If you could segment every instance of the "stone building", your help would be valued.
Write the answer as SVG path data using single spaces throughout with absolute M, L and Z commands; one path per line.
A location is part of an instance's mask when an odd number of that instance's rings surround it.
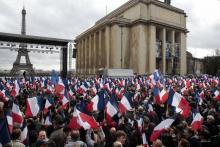
M 156 68 L 161 70 L 165 74 L 186 74 L 186 36 L 187 32 L 186 25 L 186 13 L 182 10 L 160 1 L 156 0 L 131 0 L 126 3 L 96 22 L 94 26 L 77 36 L 75 40 L 77 52 L 76 67 L 77 73 L 87 75 L 92 74 L 96 74 L 99 69 L 107 69 L 111 68 L 118 69 L 133 69 L 134 73 L 139 74 L 148 74 L 153 72 Z
M 198 74 L 203 74 L 205 73 L 204 68 L 204 59 L 201 59 L 193 57 L 193 56 L 190 52 L 186 52 L 187 56 L 187 74 L 195 74 L 200 75 Z

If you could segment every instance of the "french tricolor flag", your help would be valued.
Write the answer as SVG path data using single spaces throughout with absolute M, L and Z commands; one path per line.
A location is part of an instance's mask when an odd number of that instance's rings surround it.
M 68 125 L 67 126 L 68 128 L 73 129 L 77 129 L 77 130 L 81 128 L 81 126 L 79 120 L 77 116 L 76 109 L 75 109 L 73 113 L 73 115 Z
M 58 83 L 55 87 L 55 89 L 56 93 L 60 94 L 64 94 L 65 88 L 65 87 L 61 78 L 59 78 L 59 82 Z
M 127 112 L 127 111 L 132 109 L 132 107 L 128 99 L 125 94 L 124 95 L 118 105 L 119 111 L 120 113 L 124 113 Z
M 176 107 L 176 110 L 180 111 L 183 116 L 183 117 L 187 118 L 189 115 L 190 110 L 191 112 L 191 108 L 189 104 L 184 97 L 180 94 L 176 92 L 172 89 L 169 91 L 169 95 L 168 104 L 172 105 L 172 106 Z
M 214 93 L 214 98 L 219 101 L 220 101 L 220 93 L 217 89 Z
M 106 105 L 106 115 L 108 115 L 108 117 L 112 118 L 112 117 L 118 113 L 118 111 L 113 104 L 112 105 L 110 101 L 108 101 L 107 105 Z M 106 116 L 107 117 L 107 116 Z
M 80 111 L 76 109 L 77 117 L 79 120 L 80 125 L 86 130 L 93 128 L 91 129 L 97 129 L 98 128 L 98 124 L 94 118 L 93 117 L 81 112 Z
M 7 112 L 7 116 L 6 114 L 8 126 L 10 134 L 12 133 L 13 127 L 13 123 L 12 112 L 11 111 Z
M 62 107 L 65 108 L 66 108 L 69 102 L 69 99 L 64 95 L 63 94 L 62 101 Z
M 6 102 L 10 99 L 6 96 L 6 92 L 3 88 L 2 92 L 0 89 L 0 99 L 1 97 L 3 102 Z
M 51 125 L 52 125 L 52 124 L 51 120 L 50 115 L 47 115 L 44 121 L 44 125 L 47 127 Z
M 168 97 L 168 92 L 167 91 L 163 89 L 161 92 L 158 87 L 155 86 L 153 92 L 154 92 L 155 102 L 160 105 L 161 104 L 165 103 L 167 101 Z
M 24 121 L 21 128 L 21 134 L 20 138 L 23 143 L 25 142 L 27 138 L 28 130 L 27 126 L 26 121 Z
M 99 111 L 97 110 L 101 111 L 99 110 L 104 110 L 106 102 L 105 104 L 105 96 L 104 91 L 101 91 L 99 92 L 98 93 L 95 97 L 94 96 L 90 103 L 91 107 L 92 105 L 92 110 L 89 111 Z
M 168 99 L 168 93 L 164 88 L 160 93 L 160 101 L 161 103 L 165 103 Z
M 14 85 L 14 86 L 11 92 L 11 96 L 15 98 L 18 94 L 19 96 L 19 91 L 20 87 L 17 80 L 15 80 Z
M 160 75 L 158 70 L 156 69 L 152 75 L 150 75 L 150 78 L 153 85 L 156 85 L 157 83 L 160 79 Z
M 13 103 L 12 108 L 12 115 L 13 123 L 15 123 L 15 122 L 19 124 L 20 125 L 22 125 L 23 119 L 23 117 L 19 107 L 17 104 Z
M 143 147 L 149 147 L 149 146 L 148 142 L 146 138 L 146 134 L 144 133 L 142 133 L 142 137 Z
M 31 98 L 28 98 L 27 101 L 27 105 L 26 114 L 25 112 L 26 117 L 33 117 L 37 116 L 38 113 L 40 109 L 37 98 L 35 97 Z
M 106 113 L 105 117 L 107 124 L 111 124 L 113 121 L 114 123 L 114 121 L 113 117 L 118 113 L 118 109 L 109 101 L 108 102 L 105 109 L 105 113 Z
M 169 119 L 164 120 L 157 125 L 154 129 L 150 137 L 150 140 L 151 142 L 156 141 L 156 140 L 164 130 L 168 129 L 173 123 L 175 120 L 176 119 L 167 118 Z
M 44 113 L 45 115 L 48 111 L 50 109 L 48 108 L 52 106 L 52 105 L 47 98 L 44 109 Z
M 197 113 L 193 116 L 193 120 L 191 124 L 191 127 L 193 131 L 196 131 L 202 128 L 202 118 L 203 118 L 199 112 Z

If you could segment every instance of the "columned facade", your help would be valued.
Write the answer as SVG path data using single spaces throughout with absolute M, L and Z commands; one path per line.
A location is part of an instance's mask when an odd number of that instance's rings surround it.
M 97 74 L 99 70 L 111 68 L 120 69 L 133 69 L 134 73 L 139 74 L 151 74 L 155 69 L 159 69 L 164 74 L 186 74 L 186 36 L 187 32 L 186 25 L 186 15 L 184 11 L 156 0 L 131 0 L 126 3 L 100 20 L 96 22 L 94 26 L 78 36 L 75 41 L 77 45 L 77 73 L 83 75 L 93 75 Z

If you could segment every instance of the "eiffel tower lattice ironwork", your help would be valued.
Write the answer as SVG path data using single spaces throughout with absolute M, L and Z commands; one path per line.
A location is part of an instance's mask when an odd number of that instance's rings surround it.
M 27 49 L 27 45 L 25 43 L 21 43 L 19 46 L 19 48 L 16 60 L 13 64 L 13 67 L 11 71 L 10 70 L 10 75 L 12 76 L 16 75 L 17 72 L 21 70 L 23 70 L 27 71 L 30 75 L 34 75 L 35 73 L 33 67 L 33 66 L 30 61 L 30 59 L 28 53 L 29 51 Z M 26 22 L 25 18 L 26 12 L 25 8 L 23 6 L 22 13 L 22 22 L 21 33 L 22 35 L 26 35 Z M 20 63 L 22 55 L 23 57 L 24 55 L 26 63 Z

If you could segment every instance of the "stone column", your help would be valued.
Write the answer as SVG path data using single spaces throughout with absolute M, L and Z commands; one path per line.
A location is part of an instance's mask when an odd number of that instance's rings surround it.
M 95 46 L 94 43 L 95 45 L 94 37 L 95 39 L 95 34 L 92 35 L 91 46 L 91 70 L 92 74 L 95 74 Z
M 109 68 L 109 64 L 110 50 L 110 27 L 108 26 L 106 26 L 105 31 L 105 50 L 106 52 L 104 60 L 105 60 L 105 67 L 108 68 Z
M 186 74 L 186 70 L 187 72 L 186 67 L 186 34 L 182 32 L 180 34 L 180 74 L 182 75 Z
M 79 64 L 80 68 L 79 69 L 79 73 L 82 74 L 82 60 L 83 46 L 83 40 L 80 40 L 80 51 L 79 55 L 80 59 Z
M 85 51 L 86 55 L 86 74 L 89 74 L 89 35 L 86 39 L 86 53 Z
M 101 63 L 101 68 L 106 68 L 106 44 L 105 46 L 106 42 L 105 39 L 106 41 L 105 30 L 104 28 L 101 32 L 103 33 L 101 33 L 102 35 L 102 40 L 101 44 L 102 48 L 101 53 L 102 58 Z
M 171 32 L 171 46 L 172 44 L 171 49 L 171 73 L 173 74 L 174 73 L 174 69 L 172 68 L 174 68 L 173 64 L 174 66 L 174 58 L 175 52 L 174 54 L 175 46 L 175 32 L 173 29 Z
M 79 39 L 77 43 L 76 46 L 77 44 L 76 49 L 77 49 L 76 56 L 76 72 L 78 75 L 79 71 L 79 59 L 80 55 L 79 57 L 80 47 L 80 42 Z
M 146 62 L 147 50 L 147 37 L 146 28 L 145 28 L 146 26 L 141 24 L 139 27 L 139 36 L 138 41 L 139 39 L 138 52 L 138 74 L 146 74 L 146 66 L 147 62 L 146 64 L 147 60 Z M 154 51 L 155 49 L 155 44 L 154 46 Z
M 149 47 L 148 49 L 149 53 L 149 57 L 148 55 L 149 59 L 149 67 L 148 71 L 149 73 L 153 73 L 156 67 L 156 45 L 155 47 L 156 41 L 156 27 L 152 25 L 150 25 L 149 28 Z
M 91 64 L 92 54 L 91 56 L 92 50 L 92 37 L 93 36 L 89 35 L 89 42 L 88 55 L 88 74 L 91 74 L 92 73 L 91 68 Z
M 122 32 L 121 34 L 122 30 L 121 30 L 122 28 L 117 24 L 113 24 L 115 25 L 111 26 L 111 42 L 110 44 L 111 46 L 109 62 L 110 68 L 116 68 L 120 69 L 121 67 L 121 58 L 122 48 L 121 43 L 122 45 L 122 38 L 121 40 Z
M 164 27 L 162 30 L 162 65 L 163 69 L 162 67 L 162 73 L 165 74 L 166 74 L 166 30 Z
M 85 39 L 83 39 L 83 43 L 82 54 L 82 74 L 85 74 Z
M 103 51 L 102 42 L 102 30 L 100 30 L 99 33 L 99 45 L 98 50 L 99 48 L 98 55 L 98 69 L 101 68 L 102 68 L 102 62 L 103 54 L 102 56 Z
M 97 44 L 97 34 L 95 31 L 94 36 L 94 74 L 96 74 L 97 68 L 97 59 L 98 61 L 97 57 L 98 59 L 97 52 L 98 52 L 97 47 L 98 47 Z

